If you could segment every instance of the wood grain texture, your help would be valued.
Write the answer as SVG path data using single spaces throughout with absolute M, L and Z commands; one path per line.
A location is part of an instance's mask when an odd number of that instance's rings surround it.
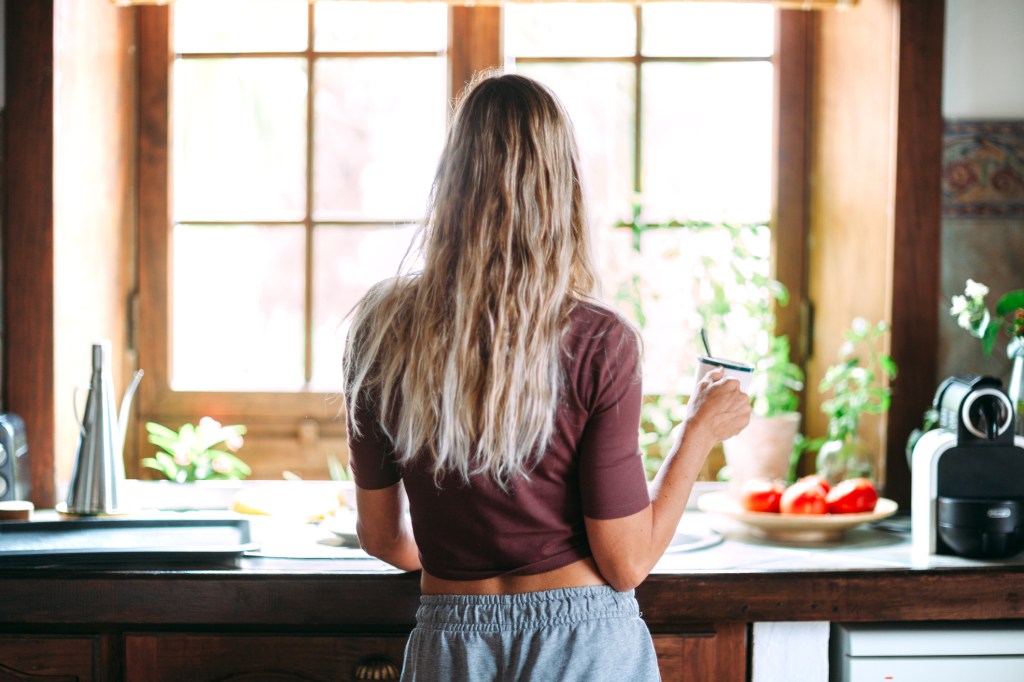
M 462 7 L 453 5 L 450 9 L 449 36 L 459 36 L 459 44 L 449 43 L 449 98 L 456 98 L 467 83 L 471 81 L 476 72 L 484 69 L 502 66 L 502 57 L 500 49 L 501 7 Z
M 72 397 L 76 387 L 87 383 L 91 374 L 91 344 L 98 339 L 110 339 L 112 349 L 112 379 L 117 398 L 122 394 L 135 367 L 133 353 L 129 352 L 127 303 L 134 288 L 135 128 L 136 96 L 134 54 L 135 30 L 132 13 L 109 4 L 61 0 L 55 3 L 54 98 L 54 281 L 55 462 L 57 481 L 69 481 L 80 435 Z M 80 412 L 84 403 L 84 395 L 77 404 Z
M 0 635 L 0 680 L 20 681 L 35 680 L 50 682 L 90 682 L 104 679 L 96 675 L 100 638 L 96 636 Z
M 877 454 L 886 494 L 904 504 L 910 495 L 903 448 L 911 429 L 917 425 L 935 387 L 937 324 L 934 303 L 938 294 L 939 250 L 940 86 L 942 62 L 942 4 L 933 0 L 863 0 L 853 12 L 814 14 L 812 119 L 814 123 L 810 169 L 810 236 L 809 293 L 814 306 L 814 339 L 808 363 L 807 402 L 818 407 L 825 398 L 816 387 L 828 366 L 838 361 L 837 352 L 854 317 L 891 322 L 892 330 L 882 350 L 891 353 L 902 371 L 893 384 L 893 400 L 887 418 L 865 417 L 860 433 Z M 809 409 L 806 430 L 812 437 L 825 434 L 828 419 L 816 409 Z
M 776 310 L 777 334 L 786 335 L 790 341 L 792 360 L 801 364 L 809 351 L 806 346 L 807 322 L 802 313 L 802 303 L 807 297 L 808 227 L 807 149 L 810 123 L 808 106 L 809 88 L 809 12 L 781 11 L 778 15 L 777 27 L 779 51 L 775 67 L 776 126 L 773 137 L 775 167 L 772 177 L 774 185 L 773 191 L 772 223 L 775 227 L 772 249 L 773 276 L 789 289 L 790 303 Z
M 53 120 L 54 55 L 53 50 L 54 20 L 53 5 L 48 2 L 6 2 L 6 57 L 5 200 L 3 268 L 4 286 L 4 408 L 24 417 L 31 456 L 31 497 L 37 506 L 52 507 L 55 501 L 55 414 L 54 337 L 56 321 L 54 307 L 54 201 L 53 168 L 54 141 Z
M 358 663 L 370 656 L 383 656 L 400 666 L 407 637 L 337 637 L 298 635 L 214 634 L 131 634 L 125 638 L 125 682 L 178 682 L 184 680 L 251 680 L 282 681 L 355 680 L 355 669 Z
M 237 570 L 176 570 L 6 569 L 0 572 L 0 593 L 5 594 L 5 608 L 0 611 L 0 630 L 31 625 L 91 626 L 231 626 L 287 628 L 340 633 L 393 634 L 412 627 L 419 598 L 418 574 L 318 572 L 299 561 L 289 570 L 257 561 Z M 712 623 L 749 623 L 763 621 L 836 621 L 869 622 L 924 620 L 976 620 L 1024 618 L 1024 567 L 1001 564 L 983 564 L 970 568 L 918 570 L 912 569 L 761 571 L 651 575 L 636 591 L 645 622 L 654 634 L 674 634 Z
M 940 307 L 934 303 L 941 298 L 941 185 L 943 124 L 941 104 L 944 22 L 944 3 L 936 0 L 901 0 L 897 139 L 895 181 L 893 259 L 891 318 L 894 322 L 891 350 L 901 372 L 893 385 L 893 403 L 889 416 L 884 494 L 902 505 L 909 505 L 911 482 L 905 451 L 906 439 L 915 428 L 921 427 L 924 411 L 929 408 L 938 384 L 938 344 Z
M 170 169 L 169 164 L 170 66 L 172 58 L 169 34 L 169 11 L 167 7 L 137 7 L 139 89 L 137 190 L 138 194 L 138 285 L 139 297 L 137 328 L 139 363 L 146 373 L 146 377 L 139 387 L 139 416 L 134 431 L 138 443 L 146 443 L 144 423 L 156 414 L 159 397 L 169 391 L 170 239 L 169 225 L 171 220 L 169 187 Z M 138 455 L 125 457 L 128 475 L 139 475 Z M 188 422 L 196 419 L 188 412 Z
M 717 682 L 744 682 L 747 678 L 747 625 L 740 623 L 721 623 L 673 635 L 652 635 L 662 677 L 665 682 L 682 682 L 704 680 L 713 680 Z

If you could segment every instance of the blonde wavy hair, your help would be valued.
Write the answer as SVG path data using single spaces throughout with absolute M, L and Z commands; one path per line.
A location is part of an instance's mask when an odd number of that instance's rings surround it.
M 485 474 L 505 489 L 515 477 L 527 476 L 552 437 L 555 412 L 562 389 L 561 342 L 574 302 L 590 296 L 597 285 L 580 178 L 580 164 L 571 122 L 555 95 L 542 84 L 521 75 L 487 72 L 467 86 L 452 115 L 420 236 L 423 261 L 422 272 L 399 276 L 376 285 L 356 306 L 343 363 L 345 394 L 350 420 L 361 400 L 374 402 L 382 427 L 395 446 L 400 465 L 422 456 L 429 457 L 436 482 L 452 472 L 467 482 L 471 475 Z M 352 423 L 356 432 L 372 425 Z

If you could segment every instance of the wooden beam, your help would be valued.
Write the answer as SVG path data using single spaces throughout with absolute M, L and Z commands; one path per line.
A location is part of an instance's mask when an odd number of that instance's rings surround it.
M 54 193 L 53 172 L 54 152 L 53 107 L 54 77 L 54 6 L 50 1 L 6 2 L 6 105 L 4 191 L 6 198 L 3 224 L 4 366 L 4 408 L 21 416 L 25 420 L 30 453 L 32 500 L 39 507 L 51 507 L 55 504 L 54 287 Z
M 885 494 L 908 507 L 910 496 L 910 472 L 905 453 L 906 440 L 913 429 L 921 427 L 923 414 L 930 405 L 937 386 L 939 317 L 941 289 L 941 164 L 943 124 L 941 106 L 944 23 L 944 3 L 936 0 L 902 0 L 899 29 L 898 116 L 896 123 L 896 150 L 891 318 L 893 322 L 891 352 L 901 371 L 893 386 L 893 398 L 888 427 Z
M 455 98 L 478 71 L 502 66 L 501 30 L 501 7 L 474 7 L 452 6 L 450 10 L 449 35 L 449 98 Z M 453 38 L 459 36 L 460 43 L 455 44 Z

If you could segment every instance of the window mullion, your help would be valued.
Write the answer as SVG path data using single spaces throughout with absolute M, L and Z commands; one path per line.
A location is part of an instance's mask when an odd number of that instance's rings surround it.
M 313 365 L 313 224 L 314 157 L 314 82 L 316 59 L 314 47 L 315 29 L 315 5 L 311 2 L 308 7 L 306 56 L 307 68 L 306 113 L 306 189 L 304 223 L 305 239 L 304 278 L 304 305 L 303 318 L 304 346 L 304 380 L 307 385 L 312 381 Z

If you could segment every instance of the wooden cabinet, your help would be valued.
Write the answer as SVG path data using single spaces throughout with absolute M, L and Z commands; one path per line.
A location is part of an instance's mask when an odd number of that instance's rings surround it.
M 374 637 L 313 635 L 170 633 L 130 633 L 125 635 L 125 682 L 235 682 L 259 680 L 263 682 L 302 682 L 374 680 L 398 680 L 406 637 Z
M 653 638 L 663 682 L 683 682 L 711 680 L 718 682 L 744 682 L 747 678 L 747 625 L 743 623 L 724 623 L 711 626 L 697 628 L 684 634 L 654 634 Z
M 29 681 L 50 682 L 102 682 L 106 677 L 95 672 L 105 667 L 100 636 L 30 635 L 0 635 L 0 682 L 25 682 Z
M 398 680 L 407 637 L 310 634 L 175 632 L 113 632 L 94 636 L 35 635 L 0 635 L 0 682 L 114 682 L 253 682 L 357 682 L 361 680 Z M 717 682 L 745 682 L 747 625 L 739 623 L 692 627 L 682 634 L 655 634 L 653 638 L 663 682 L 682 682 L 710 680 Z
M 377 637 L 302 635 L 179 633 L 130 633 L 125 635 L 125 682 L 225 682 L 258 680 L 270 682 L 386 680 L 398 679 L 406 637 Z M 746 624 L 722 624 L 717 626 L 699 627 L 682 634 L 660 634 L 652 636 L 664 682 L 682 682 L 708 680 L 719 682 L 743 682 L 746 678 Z

